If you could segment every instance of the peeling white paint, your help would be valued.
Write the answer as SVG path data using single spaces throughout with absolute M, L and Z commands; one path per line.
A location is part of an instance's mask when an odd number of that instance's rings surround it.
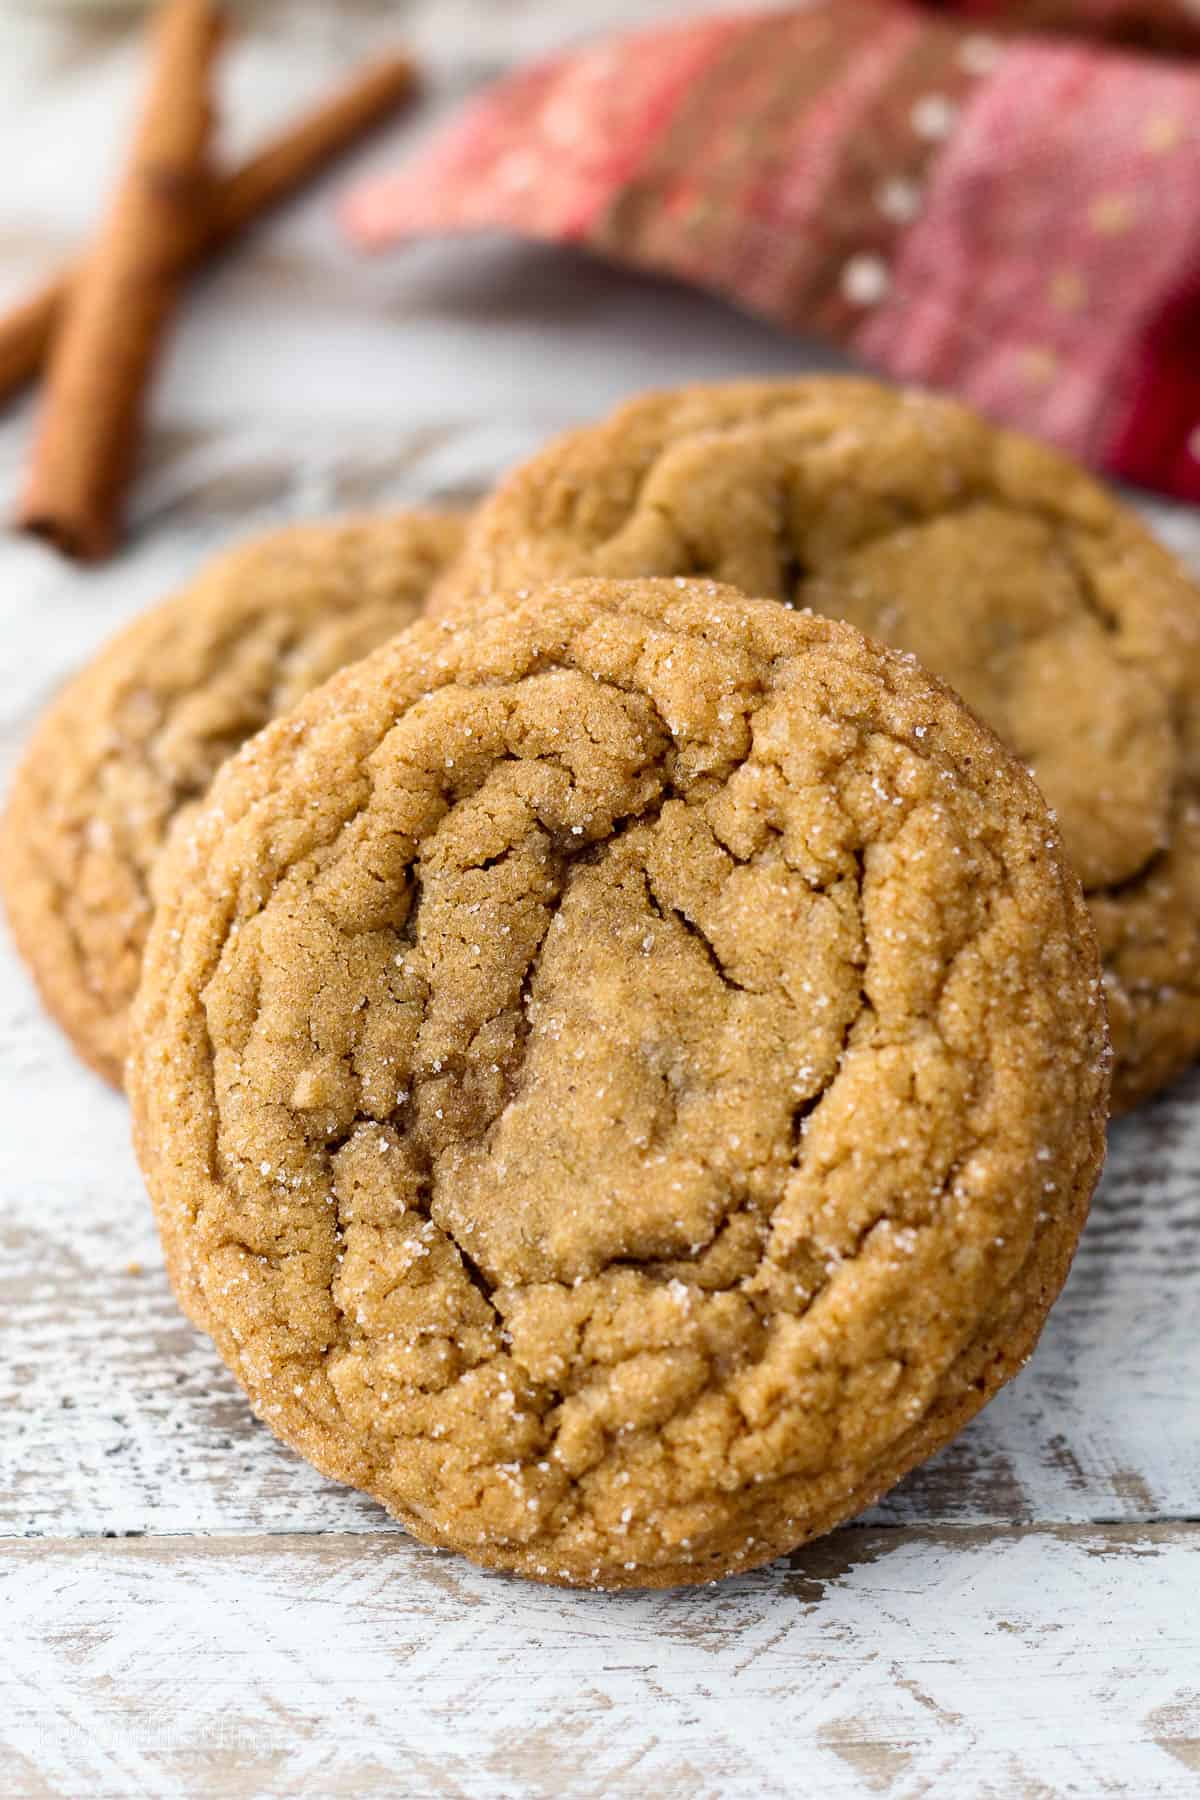
M 1169 1800 L 1195 1794 L 1200 1718 L 1200 1620 L 1192 1603 L 1199 1535 L 1163 1526 L 1127 1529 L 847 1531 L 772 1569 L 701 1592 L 608 1597 L 530 1588 L 425 1550 L 397 1536 L 9 1546 L 0 1563 L 6 1630 L 0 1642 L 0 1739 L 7 1747 L 0 1797 L 28 1794 L 635 1796 L 817 1796 L 1122 1795 Z

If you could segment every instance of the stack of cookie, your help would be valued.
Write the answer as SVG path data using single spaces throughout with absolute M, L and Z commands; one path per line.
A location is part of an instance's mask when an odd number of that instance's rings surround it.
M 1189 902 L 1200 874 L 1199 595 L 1135 519 L 1071 464 L 946 402 L 854 381 L 818 380 L 654 394 L 553 445 L 509 479 L 470 522 L 423 516 L 288 531 L 234 554 L 120 638 L 62 694 L 38 731 L 8 805 L 2 870 L 13 929 L 49 1004 L 91 1063 L 116 1080 L 125 1054 L 137 1141 L 176 1291 L 275 1431 L 328 1474 L 371 1492 L 421 1538 L 528 1577 L 605 1588 L 695 1582 L 761 1563 L 851 1516 L 942 1444 L 1023 1364 L 1065 1276 L 1102 1158 L 1112 1023 L 1118 1108 L 1151 1094 L 1200 1050 L 1200 924 Z

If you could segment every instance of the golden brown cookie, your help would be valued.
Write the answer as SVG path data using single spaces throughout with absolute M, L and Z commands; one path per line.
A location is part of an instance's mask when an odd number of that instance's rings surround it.
M 61 691 L 38 725 L 14 783 L 0 837 L 3 893 L 13 932 L 48 1007 L 87 1062 L 114 1083 L 121 1083 L 128 1019 L 151 912 L 153 868 L 172 821 L 201 797 L 219 764 L 251 734 L 348 661 L 357 659 L 410 622 L 461 543 L 463 519 L 453 514 L 416 514 L 286 527 L 218 558 L 185 590 L 132 623 Z
M 1104 1007 L 1089 917 L 1038 789 L 996 738 L 914 662 L 833 624 L 704 581 L 570 584 L 457 633 L 425 621 L 337 677 L 244 747 L 167 852 L 135 1016 L 130 1074 L 136 1140 L 180 1301 L 216 1343 L 269 1426 L 326 1472 L 374 1494 L 421 1538 L 545 1581 L 616 1587 L 695 1582 L 766 1561 L 853 1514 L 951 1436 L 1021 1365 L 1064 1278 L 1101 1159 L 1107 1098 Z
M 510 478 L 477 518 L 461 561 L 431 600 L 431 612 L 476 611 L 495 592 L 566 575 L 643 576 L 700 573 L 848 620 L 873 635 L 913 653 L 957 690 L 1030 765 L 1054 809 L 1090 903 L 1101 947 L 1115 1048 L 1114 1107 L 1123 1111 L 1182 1071 L 1200 1049 L 1200 591 L 1126 507 L 1061 455 L 994 427 L 955 403 L 857 380 L 823 379 L 692 388 L 635 399 L 606 422 L 554 444 Z

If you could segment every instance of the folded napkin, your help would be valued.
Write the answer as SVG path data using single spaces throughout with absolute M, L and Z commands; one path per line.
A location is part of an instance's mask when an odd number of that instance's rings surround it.
M 952 389 L 987 412 L 1048 438 L 1123 478 L 1200 502 L 1200 0 L 974 0 L 923 8 L 889 0 L 825 0 L 824 4 L 696 19 L 562 53 L 504 80 L 473 101 L 406 169 L 365 183 L 345 202 L 344 224 L 358 244 L 377 247 L 424 234 L 502 230 L 585 246 L 610 258 L 693 281 L 791 329 L 825 335 L 897 378 Z

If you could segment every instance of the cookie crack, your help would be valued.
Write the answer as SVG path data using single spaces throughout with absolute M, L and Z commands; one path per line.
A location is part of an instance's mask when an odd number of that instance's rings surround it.
M 1118 641 L 1122 634 L 1120 618 L 1103 601 L 1095 575 L 1086 557 L 1080 554 L 1074 530 L 1055 521 L 1054 526 L 1054 544 L 1059 557 L 1071 576 L 1072 583 L 1083 610 L 1097 625 L 1109 640 Z
M 503 1325 L 503 1317 L 493 1300 L 498 1286 L 492 1283 L 472 1256 L 467 1252 L 458 1238 L 447 1232 L 446 1234 L 457 1250 L 463 1270 L 470 1284 L 483 1298 L 491 1310 L 498 1324 Z
M 1114 901 L 1131 898 L 1152 881 L 1170 859 L 1170 850 L 1165 846 L 1150 853 L 1141 866 L 1119 882 L 1109 885 L 1092 887 L 1085 890 L 1089 896 L 1100 895 Z
M 707 964 L 727 991 L 747 994 L 754 992 L 730 974 L 711 941 L 694 918 L 680 907 L 662 900 L 648 871 L 643 871 L 646 899 L 651 912 L 662 923 L 675 922 L 682 928 L 691 941 L 695 943 Z

